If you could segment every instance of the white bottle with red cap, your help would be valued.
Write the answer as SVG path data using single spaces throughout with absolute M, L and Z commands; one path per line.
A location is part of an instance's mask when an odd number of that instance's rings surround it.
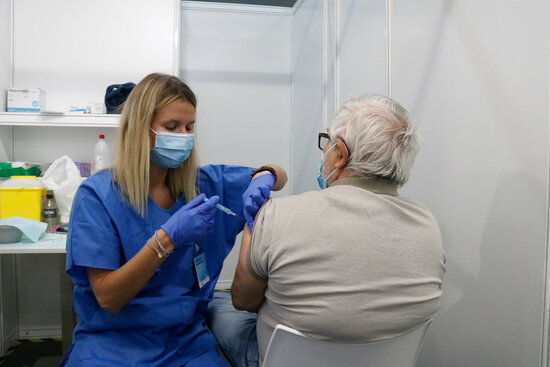
M 92 164 L 92 173 L 95 173 L 101 170 L 106 168 L 110 163 L 110 155 L 109 148 L 105 140 L 105 135 L 99 135 L 99 140 L 96 144 L 94 150 L 94 158 Z

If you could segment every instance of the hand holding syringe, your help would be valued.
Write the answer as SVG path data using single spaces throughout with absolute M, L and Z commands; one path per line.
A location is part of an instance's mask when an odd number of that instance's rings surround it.
M 228 208 L 220 204 L 216 204 L 216 208 L 229 215 L 231 215 L 241 219 L 244 220 L 244 218 L 243 218 L 232 211 Z M 205 197 L 203 199 L 205 202 L 209 200 Z

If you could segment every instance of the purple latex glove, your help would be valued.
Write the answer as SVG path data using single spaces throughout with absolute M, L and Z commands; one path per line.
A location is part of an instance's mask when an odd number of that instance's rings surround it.
M 269 173 L 254 178 L 250 183 L 247 189 L 242 196 L 244 217 L 251 232 L 254 223 L 255 217 L 261 207 L 270 196 L 271 190 L 274 184 L 274 176 Z
M 168 235 L 173 244 L 177 247 L 189 243 L 193 243 L 204 237 L 212 232 L 214 223 L 215 206 L 219 201 L 219 196 L 212 196 L 206 203 L 204 200 L 205 195 L 201 194 L 186 204 L 170 217 L 161 227 Z

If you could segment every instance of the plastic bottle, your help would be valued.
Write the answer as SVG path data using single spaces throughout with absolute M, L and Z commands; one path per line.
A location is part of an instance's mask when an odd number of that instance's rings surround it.
M 42 210 L 43 221 L 48 224 L 46 231 L 48 232 L 53 227 L 59 225 L 59 220 L 58 209 L 53 192 L 51 190 L 47 190 L 46 200 Z
M 105 135 L 99 135 L 99 140 L 96 144 L 94 150 L 94 157 L 92 165 L 92 173 L 95 173 L 107 167 L 110 163 L 110 157 L 109 148 L 105 140 Z

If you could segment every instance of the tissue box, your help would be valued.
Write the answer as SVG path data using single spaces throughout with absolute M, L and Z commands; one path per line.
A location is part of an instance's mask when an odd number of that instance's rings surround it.
M 7 112 L 39 112 L 45 109 L 45 102 L 46 98 L 45 91 L 39 88 L 31 89 L 24 89 L 8 88 L 7 95 Z

